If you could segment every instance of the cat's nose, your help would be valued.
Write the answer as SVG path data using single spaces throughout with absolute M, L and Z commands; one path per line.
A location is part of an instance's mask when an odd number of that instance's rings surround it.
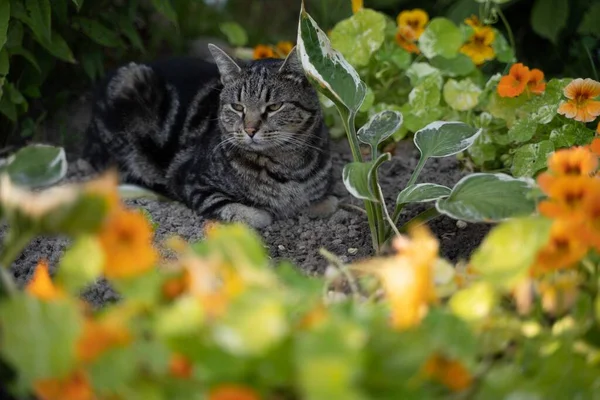
M 244 130 L 247 134 L 248 136 L 253 137 L 257 130 L 256 128 L 252 127 L 245 127 Z

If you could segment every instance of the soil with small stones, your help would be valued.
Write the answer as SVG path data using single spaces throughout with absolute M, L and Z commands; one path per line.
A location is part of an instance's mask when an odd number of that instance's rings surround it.
M 349 195 L 340 179 L 343 166 L 352 160 L 347 142 L 335 142 L 332 147 L 335 176 L 340 177 L 333 188 L 333 194 L 340 199 L 341 207 L 328 218 L 311 219 L 304 215 L 291 219 L 278 221 L 260 232 L 274 260 L 290 260 L 307 274 L 321 274 L 327 266 L 327 262 L 319 253 L 319 248 L 324 248 L 337 255 L 345 262 L 355 261 L 372 255 L 372 246 L 366 214 L 354 206 L 362 207 L 362 202 Z M 148 199 L 125 200 L 129 207 L 146 209 L 157 224 L 156 241 L 160 242 L 171 235 L 175 234 L 191 241 L 201 240 L 204 220 L 182 204 L 156 201 Z M 452 261 L 466 260 L 489 230 L 490 224 L 464 224 L 443 215 L 429 223 L 429 227 L 439 240 L 441 255 Z M 38 260 L 47 258 L 54 273 L 61 255 L 70 242 L 65 237 L 39 237 L 32 241 L 11 267 L 19 287 L 23 286 L 31 277 Z M 395 150 L 394 158 L 380 168 L 380 180 L 388 205 L 393 206 L 396 194 L 405 186 L 418 160 L 418 151 L 411 142 L 402 142 Z M 429 182 L 452 186 L 465 174 L 455 157 L 428 160 L 418 182 Z M 115 300 L 119 297 L 103 279 L 92 286 L 82 295 L 96 307 Z M 92 176 L 93 172 L 83 160 L 71 160 L 65 182 L 82 181 Z M 426 204 L 406 208 L 400 222 L 406 221 L 426 209 Z M 0 227 L 0 241 L 6 232 L 5 227 Z

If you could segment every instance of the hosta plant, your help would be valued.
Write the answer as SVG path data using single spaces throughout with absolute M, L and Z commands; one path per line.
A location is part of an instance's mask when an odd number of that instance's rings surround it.
M 318 90 L 335 104 L 345 129 L 354 160 L 343 169 L 344 184 L 353 196 L 364 200 L 372 235 L 372 242 L 375 249 L 380 250 L 394 232 L 398 233 L 396 226 L 401 211 L 406 204 L 412 203 L 435 202 L 435 206 L 419 217 L 426 220 L 443 213 L 457 219 L 474 222 L 496 222 L 511 217 L 529 214 L 534 211 L 534 201 L 528 196 L 532 182 L 525 179 L 515 179 L 505 174 L 473 174 L 464 178 L 452 188 L 430 183 L 418 183 L 419 175 L 428 158 L 451 156 L 468 149 L 481 133 L 481 129 L 473 128 L 462 122 L 434 121 L 415 132 L 414 142 L 421 155 L 418 163 L 406 187 L 398 194 L 393 215 L 388 212 L 377 176 L 377 169 L 391 158 L 391 154 L 380 151 L 382 142 L 399 130 L 403 123 L 402 113 L 391 110 L 385 110 L 375 114 L 357 131 L 355 127 L 356 117 L 367 95 L 367 87 L 357 72 L 341 53 L 332 47 L 331 41 L 302 7 L 299 24 L 297 47 L 305 73 Z M 360 142 L 370 146 L 371 153 L 368 161 L 364 160 L 360 150 Z M 428 104 L 424 103 L 425 110 Z

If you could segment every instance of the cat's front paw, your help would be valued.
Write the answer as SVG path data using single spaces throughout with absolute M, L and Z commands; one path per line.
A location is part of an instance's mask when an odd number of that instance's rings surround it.
M 339 202 L 338 198 L 330 195 L 326 197 L 320 201 L 310 206 L 307 211 L 308 218 L 323 218 L 328 217 L 337 211 Z
M 220 215 L 221 219 L 231 222 L 240 222 L 245 223 L 256 229 L 264 228 L 272 223 L 272 216 L 267 212 L 263 210 L 236 203 L 225 205 L 220 211 Z

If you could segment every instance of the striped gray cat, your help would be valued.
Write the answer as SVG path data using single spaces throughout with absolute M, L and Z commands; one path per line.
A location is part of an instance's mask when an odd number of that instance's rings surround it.
M 273 219 L 291 217 L 304 210 L 313 216 L 330 214 L 337 206 L 337 200 L 328 194 L 331 184 L 331 163 L 328 134 L 324 124 L 317 95 L 305 76 L 295 50 L 284 61 L 271 59 L 243 63 L 235 61 L 215 45 L 208 45 L 217 65 L 191 58 L 170 59 L 149 64 L 129 64 L 108 75 L 95 94 L 92 122 L 88 128 L 84 156 L 98 171 L 116 164 L 124 181 L 145 186 L 182 202 L 203 216 L 228 221 L 241 221 L 259 229 L 269 225 Z

